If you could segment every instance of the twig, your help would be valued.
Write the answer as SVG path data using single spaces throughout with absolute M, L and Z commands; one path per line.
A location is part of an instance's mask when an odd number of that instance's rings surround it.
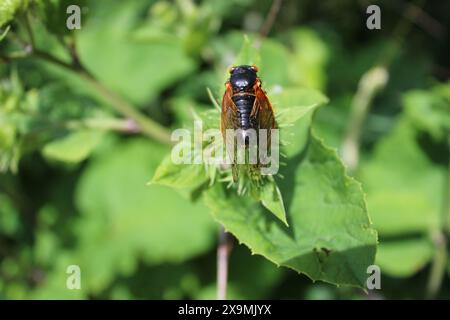
M 230 234 L 226 232 L 222 226 L 220 226 L 219 237 L 219 241 L 217 251 L 217 300 L 226 300 L 227 287 L 228 277 L 228 273 L 229 255 L 231 251 L 232 247 L 232 238 Z
M 88 119 L 76 120 L 70 120 L 63 123 L 62 122 L 62 126 L 68 129 L 75 129 L 84 128 L 104 130 L 109 130 L 132 134 L 133 133 L 138 133 L 139 129 L 136 123 L 131 119 L 104 118 L 86 118 Z
M 426 12 L 419 6 L 409 2 L 408 7 L 405 11 L 404 16 L 409 19 L 431 35 L 436 38 L 442 40 L 445 36 L 447 32 L 445 26 L 436 19 Z
M 281 7 L 283 0 L 272 0 L 272 4 L 266 17 L 259 31 L 259 37 L 255 40 L 254 45 L 255 48 L 260 48 L 263 39 L 266 38 L 270 31 L 275 21 Z
M 268 14 L 263 24 L 260 29 L 259 34 L 261 38 L 266 38 L 271 29 L 275 21 L 282 4 L 283 0 L 274 0 L 271 6 Z
M 72 62 L 67 62 L 37 48 L 34 39 L 33 33 L 27 15 L 26 17 L 26 28 L 29 38 L 30 44 L 23 43 L 26 48 L 31 47 L 31 55 L 59 66 L 76 74 L 84 79 L 91 84 L 91 85 L 107 103 L 108 103 L 118 112 L 128 118 L 133 119 L 141 132 L 149 137 L 166 144 L 171 144 L 170 134 L 166 128 L 143 114 L 127 101 L 108 88 L 99 81 L 81 64 L 75 51 L 75 45 L 68 48 L 71 55 Z M 8 58 L 2 58 L 7 62 Z
M 170 133 L 166 128 L 143 114 L 116 93 L 105 86 L 89 73 L 85 71 L 82 71 L 77 73 L 91 84 L 104 99 L 107 102 L 117 111 L 126 117 L 134 120 L 136 123 L 140 131 L 147 136 L 165 144 L 171 144 Z

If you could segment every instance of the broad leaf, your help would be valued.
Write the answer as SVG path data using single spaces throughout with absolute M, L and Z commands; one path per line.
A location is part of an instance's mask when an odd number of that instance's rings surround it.
M 194 204 L 167 187 L 154 185 L 145 186 L 167 149 L 143 140 L 135 140 L 128 143 L 116 144 L 112 150 L 97 158 L 93 158 L 91 163 L 84 172 L 77 187 L 76 203 L 83 216 L 75 226 L 80 248 L 74 255 L 74 261 L 84 270 L 85 278 L 91 290 L 96 291 L 102 290 L 111 280 L 115 273 L 131 274 L 140 258 L 150 264 L 166 262 L 180 262 L 204 252 L 209 249 L 214 242 L 215 226 L 205 207 L 198 203 Z
M 284 196 L 289 227 L 284 226 L 278 219 L 265 213 L 260 204 L 250 199 L 227 194 L 222 186 L 219 185 L 207 192 L 206 202 L 212 211 L 215 218 L 256 254 L 260 254 L 278 265 L 283 265 L 305 274 L 314 280 L 321 280 L 340 285 L 344 284 L 363 287 L 367 277 L 366 268 L 374 262 L 377 238 L 375 230 L 371 226 L 360 184 L 345 175 L 344 168 L 334 151 L 327 148 L 316 137 L 312 136 L 304 151 L 289 161 L 288 166 L 293 173 L 279 186 Z
M 432 165 L 431 161 L 423 152 L 416 139 L 417 132 L 407 120 L 401 119 L 391 134 L 382 140 L 378 145 L 372 158 L 368 161 L 362 163 L 360 176 L 364 184 L 370 206 L 372 219 L 377 230 L 384 235 L 394 235 L 424 232 L 437 227 L 440 213 L 442 209 L 442 198 L 444 194 L 445 174 L 441 168 Z

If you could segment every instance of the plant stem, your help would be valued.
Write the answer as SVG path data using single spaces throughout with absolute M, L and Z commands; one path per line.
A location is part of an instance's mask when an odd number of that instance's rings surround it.
M 259 34 L 261 38 L 266 38 L 275 21 L 282 4 L 283 0 L 273 0 L 267 16 L 263 24 L 260 29 Z
M 99 94 L 104 100 L 118 112 L 127 118 L 134 120 L 142 133 L 153 139 L 165 144 L 171 144 L 170 133 L 165 127 L 143 114 L 136 108 L 123 98 L 111 90 L 98 80 L 81 64 L 75 51 L 75 46 L 74 44 L 68 48 L 71 53 L 72 62 L 67 62 L 44 51 L 40 50 L 36 47 L 32 30 L 28 16 L 25 16 L 25 26 L 31 46 L 31 54 L 45 61 L 52 63 L 75 73 L 89 83 Z
M 273 0 L 271 6 L 267 15 L 259 31 L 259 37 L 255 40 L 254 45 L 255 48 L 259 49 L 262 43 L 263 39 L 267 37 L 278 15 L 279 11 L 281 8 L 283 0 Z
M 348 167 L 349 172 L 352 173 L 357 167 L 359 160 L 359 143 L 363 125 L 371 104 L 377 92 L 385 86 L 388 78 L 388 72 L 385 67 L 377 66 L 370 69 L 361 77 L 358 87 L 358 89 L 352 101 L 351 114 L 349 123 L 346 135 L 344 139 L 342 150 L 342 154 L 344 162 Z
M 217 251 L 217 300 L 226 300 L 228 276 L 229 255 L 232 248 L 232 238 L 230 234 L 226 232 L 222 226 L 220 226 L 219 235 L 219 241 Z
M 86 118 L 88 119 L 76 120 L 71 120 L 64 123 L 63 122 L 63 126 L 68 129 L 75 129 L 84 128 L 104 130 L 112 130 L 127 133 L 135 133 L 139 132 L 139 128 L 138 128 L 136 123 L 131 119 L 104 118 Z
M 93 77 L 90 73 L 83 71 L 77 73 L 93 86 L 96 90 L 104 99 L 108 103 L 117 111 L 126 117 L 134 120 L 138 126 L 139 130 L 147 136 L 165 144 L 171 144 L 170 133 L 166 128 L 143 114 L 121 97 Z
M 432 235 L 432 236 L 435 247 L 435 253 L 433 259 L 429 277 L 427 285 L 426 294 L 427 299 L 431 299 L 435 297 L 439 291 L 443 278 L 445 274 L 447 261 L 447 244 L 446 238 L 444 234 L 440 229 Z
M 348 168 L 349 173 L 354 172 L 358 166 L 359 158 L 359 144 L 364 122 L 369 111 L 373 99 L 378 92 L 383 89 L 388 79 L 388 69 L 401 49 L 403 42 L 411 28 L 411 25 L 419 11 L 424 1 L 420 0 L 418 4 L 414 5 L 414 10 L 411 10 L 411 4 L 405 4 L 408 18 L 404 18 L 397 24 L 383 53 L 375 64 L 373 68 L 369 69 L 361 78 L 359 84 L 358 89 L 352 101 L 352 114 L 347 128 L 347 132 L 342 147 L 342 157 Z M 371 83 L 371 77 L 376 81 L 378 83 Z

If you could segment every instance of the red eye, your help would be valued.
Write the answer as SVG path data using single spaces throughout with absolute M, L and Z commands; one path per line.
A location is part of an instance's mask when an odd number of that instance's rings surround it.
M 229 72 L 231 75 L 232 71 L 233 73 L 236 68 L 235 66 L 231 66 L 229 69 Z
M 260 71 L 259 70 L 255 65 L 252 65 L 251 68 L 256 72 Z

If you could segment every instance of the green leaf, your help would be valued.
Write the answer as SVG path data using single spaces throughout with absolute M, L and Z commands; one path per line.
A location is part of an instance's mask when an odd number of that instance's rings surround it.
M 209 250 L 214 243 L 215 225 L 210 217 L 206 208 L 199 203 L 193 204 L 175 191 L 163 186 L 154 185 L 146 186 L 148 179 L 154 172 L 163 155 L 168 151 L 165 147 L 139 139 L 132 139 L 130 142 L 117 144 L 106 153 L 92 159 L 82 176 L 77 187 L 76 204 L 82 214 L 75 227 L 80 249 L 73 253 L 74 263 L 79 264 L 84 273 L 84 280 L 89 289 L 96 292 L 104 289 L 116 274 L 131 275 L 140 259 L 150 265 L 166 262 L 181 262 Z
M 271 179 L 266 183 L 265 183 L 260 187 L 259 192 L 259 198 L 263 206 L 267 208 L 271 212 L 279 219 L 288 226 L 288 223 L 286 219 L 286 213 L 281 193 L 277 185 L 273 179 Z
M 428 132 L 436 139 L 446 139 L 450 130 L 450 95 L 445 95 L 446 91 L 450 90 L 450 84 L 435 86 L 433 89 L 427 91 L 423 90 L 414 90 L 410 91 L 403 96 L 403 101 L 406 114 L 418 129 Z
M 345 175 L 344 168 L 335 152 L 325 147 L 322 142 L 312 135 L 304 151 L 289 161 L 288 168 L 292 173 L 279 185 L 285 200 L 289 229 L 273 216 L 267 215 L 258 203 L 247 198 L 226 194 L 222 186 L 217 185 L 206 193 L 206 202 L 216 219 L 221 223 L 254 253 L 262 255 L 276 264 L 288 267 L 305 274 L 313 280 L 321 280 L 340 285 L 350 285 L 363 287 L 367 277 L 366 268 L 374 262 L 377 238 L 375 230 L 371 228 L 363 193 L 359 183 Z
M 205 182 L 208 178 L 205 166 L 201 164 L 174 164 L 169 154 L 162 162 L 158 167 L 151 181 L 152 184 L 157 184 L 169 186 L 175 188 L 194 188 L 200 185 Z
M 365 187 L 373 221 L 376 228 L 382 235 L 393 235 L 417 233 L 417 232 L 426 233 L 431 229 L 439 227 L 439 218 L 442 207 L 442 197 L 444 193 L 446 175 L 443 169 L 434 165 L 423 151 L 417 141 L 416 131 L 408 120 L 402 118 L 390 134 L 379 142 L 371 159 L 362 163 L 360 175 Z
M 289 36 L 293 49 L 290 57 L 289 78 L 295 83 L 306 87 L 318 89 L 324 89 L 326 82 L 326 72 L 325 68 L 330 55 L 328 46 L 318 35 L 315 31 L 305 28 L 300 28 L 290 32 Z
M 90 154 L 101 141 L 103 136 L 103 132 L 96 130 L 83 130 L 70 133 L 62 138 L 50 142 L 45 145 L 42 150 L 43 155 L 48 159 L 71 163 L 77 163 L 82 161 L 89 157 Z
M 285 109 L 297 107 L 296 108 L 302 107 L 305 108 L 309 108 L 313 106 L 319 106 L 328 103 L 329 99 L 319 91 L 312 89 L 295 86 L 288 86 L 274 92 L 269 92 L 270 97 L 273 104 L 275 108 L 280 110 L 284 112 Z M 285 119 L 291 123 L 296 121 Z
M 231 62 L 234 65 L 251 65 L 255 64 L 259 69 L 258 73 L 263 82 L 263 86 L 267 89 L 275 85 L 279 86 L 288 85 L 289 76 L 288 75 L 289 56 L 286 48 L 278 42 L 270 39 L 265 39 L 261 44 L 259 48 L 256 47 L 256 37 L 253 35 L 244 35 L 240 32 L 228 34 L 224 41 L 228 51 L 230 47 L 234 47 L 236 53 Z
M 426 239 L 414 239 L 412 240 L 386 241 L 381 242 L 378 248 L 376 262 L 380 267 L 383 273 L 396 277 L 409 277 L 413 275 L 423 268 L 432 258 L 434 249 L 432 243 Z
M 136 104 L 141 105 L 157 97 L 158 93 L 180 79 L 192 72 L 196 67 L 194 61 L 185 54 L 181 40 L 168 41 L 163 43 L 141 43 L 131 38 L 131 34 L 139 23 L 146 6 L 142 1 L 121 1 L 103 0 L 103 1 L 89 1 L 90 18 L 76 34 L 80 58 L 93 73 L 103 82 Z M 167 63 L 161 63 L 162 56 Z M 101 46 L 99 46 L 99 39 L 102 39 Z
M 9 0 L 5 1 L 1 1 L 0 4 L 0 27 L 1 27 L 13 19 L 15 15 L 18 11 L 23 10 L 28 6 L 29 2 L 29 0 Z
M 328 98 L 321 93 L 313 89 L 300 88 L 296 87 L 287 87 L 277 91 L 268 93 L 273 105 L 275 111 L 277 124 L 280 129 L 280 138 L 283 145 L 283 153 L 288 156 L 292 156 L 296 154 L 302 149 L 305 144 L 312 119 L 313 112 L 320 106 L 328 102 Z
M 18 232 L 20 230 L 21 226 L 19 218 L 19 214 L 13 203 L 9 197 L 2 193 L 0 193 L 0 234 L 5 235 L 10 237 L 14 237 Z

